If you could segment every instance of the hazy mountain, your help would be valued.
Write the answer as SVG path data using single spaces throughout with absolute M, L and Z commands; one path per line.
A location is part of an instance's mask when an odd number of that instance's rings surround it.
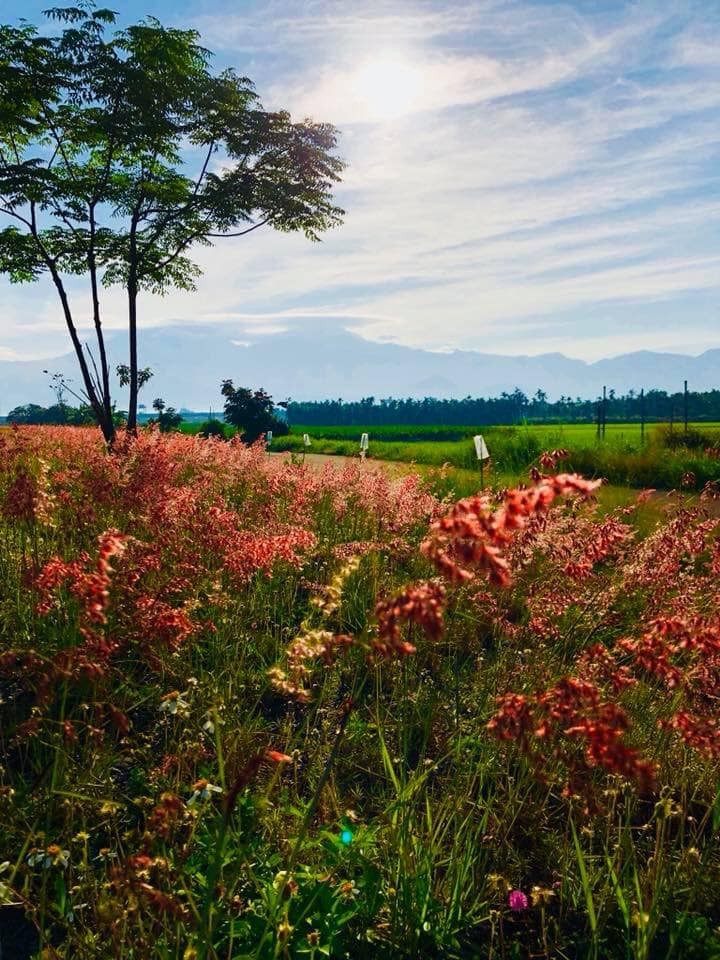
M 708 351 L 698 357 L 643 351 L 590 363 L 553 353 L 531 356 L 504 356 L 471 351 L 432 352 L 389 343 L 372 342 L 338 326 L 326 323 L 294 328 L 284 333 L 260 336 L 230 325 L 176 326 L 146 329 L 141 335 L 141 363 L 154 369 L 154 378 L 141 397 L 149 406 L 153 398 L 161 395 L 167 402 L 192 409 L 220 408 L 219 384 L 223 378 L 232 378 L 237 385 L 263 386 L 276 398 L 302 399 L 428 396 L 446 397 L 493 396 L 518 387 L 530 395 L 542 388 L 552 400 L 562 395 L 594 398 L 604 384 L 620 393 L 643 387 L 680 391 L 686 378 L 693 390 L 720 388 L 720 349 Z M 80 382 L 74 357 L 69 354 L 51 360 L 20 362 L 0 361 L 0 413 L 26 402 L 49 404 L 53 400 L 43 369 L 58 370 Z M 113 333 L 109 344 L 112 363 L 125 361 L 125 338 Z

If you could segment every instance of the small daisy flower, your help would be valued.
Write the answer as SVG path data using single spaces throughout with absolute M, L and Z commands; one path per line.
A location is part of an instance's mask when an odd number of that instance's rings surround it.
M 33 850 L 27 858 L 28 865 L 33 866 L 39 866 L 43 869 L 49 869 L 54 866 L 58 866 L 64 868 L 68 866 L 70 855 L 70 851 L 62 849 L 58 844 L 51 844 L 43 850 Z
M 117 858 L 118 854 L 108 847 L 104 847 L 99 850 L 97 855 L 94 859 L 99 862 L 103 862 L 106 863 L 113 859 Z
M 185 694 L 178 691 L 173 691 L 162 697 L 160 706 L 159 708 L 160 712 L 167 713 L 171 715 L 185 715 L 189 709 L 189 704 L 184 698 Z
M 535 906 L 541 905 L 542 906 L 546 905 L 552 898 L 555 895 L 553 890 L 545 887 L 536 886 L 532 887 L 531 896 L 532 905 Z
M 199 801 L 206 801 L 211 798 L 213 793 L 222 793 L 222 788 L 207 781 L 207 779 L 202 778 L 193 785 L 193 792 L 188 801 L 188 806 L 192 806 Z
M 341 883 L 338 889 L 341 896 L 347 900 L 351 900 L 357 897 L 360 892 L 354 881 L 346 881 Z

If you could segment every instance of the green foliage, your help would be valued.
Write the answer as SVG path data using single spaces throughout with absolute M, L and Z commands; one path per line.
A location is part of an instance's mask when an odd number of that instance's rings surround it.
M 120 364 L 116 366 L 116 372 L 119 382 L 122 387 L 128 386 L 131 382 L 132 372 L 130 366 L 126 364 Z M 154 374 L 151 368 L 147 367 L 142 369 L 137 370 L 137 380 L 138 390 L 147 384 Z
M 247 444 L 252 444 L 269 431 L 279 436 L 288 433 L 287 425 L 273 415 L 274 405 L 271 396 L 261 388 L 254 391 L 243 387 L 235 388 L 232 380 L 224 380 L 221 391 L 225 399 L 224 416 L 226 422 L 242 430 L 242 439 Z
M 302 433 L 308 432 L 313 439 L 312 453 L 357 456 L 361 432 L 368 431 L 370 440 L 369 456 L 376 459 L 438 467 L 448 464 L 457 469 L 478 472 L 478 465 L 471 436 L 482 432 L 492 457 L 488 469 L 508 483 L 523 481 L 543 450 L 564 448 L 569 451 L 566 467 L 592 477 L 603 477 L 614 484 L 665 489 L 678 488 L 692 474 L 691 488 L 700 490 L 707 482 L 720 480 L 720 428 L 712 424 L 691 427 L 686 438 L 682 426 L 671 431 L 664 425 L 654 425 L 647 428 L 644 442 L 638 424 L 608 424 L 606 440 L 599 439 L 593 424 L 541 425 L 480 427 L 450 427 L 434 425 L 366 425 L 354 426 L 294 426 L 290 435 L 273 440 L 272 450 L 303 452 Z
M 677 427 L 664 424 L 658 426 L 654 433 L 654 441 L 671 450 L 703 451 L 712 448 L 720 443 L 720 434 L 694 424 L 685 431 L 682 425 Z
M 156 398 L 152 405 L 158 414 L 157 418 L 153 418 L 148 421 L 151 424 L 156 424 L 162 434 L 179 430 L 184 418 L 171 406 L 167 406 L 162 398 Z
M 117 16 L 87 4 L 47 12 L 60 26 L 43 35 L 32 25 L 0 25 L 0 233 L 0 270 L 13 282 L 32 282 L 47 274 L 56 289 L 81 371 L 84 391 L 109 443 L 114 437 L 111 390 L 98 290 L 100 285 L 122 285 L 127 296 L 130 340 L 129 363 L 119 369 L 121 384 L 129 386 L 128 428 L 134 431 L 142 376 L 137 357 L 138 291 L 164 293 L 171 288 L 192 290 L 200 270 L 192 258 L 193 250 L 218 238 L 243 236 L 266 224 L 280 231 L 301 231 L 312 241 L 341 221 L 343 211 L 332 202 L 332 190 L 344 166 L 334 153 L 337 132 L 328 124 L 292 121 L 287 111 L 264 111 L 250 80 L 230 69 L 216 73 L 196 31 L 165 27 L 153 17 L 110 33 Z M 81 344 L 65 285 L 65 275 L 87 276 L 90 288 L 97 358 Z
M 439 424 L 460 426 L 472 424 L 509 425 L 525 422 L 549 424 L 596 423 L 603 411 L 607 424 L 634 422 L 639 423 L 643 417 L 650 423 L 664 421 L 681 422 L 687 405 L 688 419 L 706 422 L 720 419 L 720 390 L 671 394 L 664 390 L 652 389 L 642 394 L 634 389 L 620 397 L 611 389 L 604 403 L 600 397 L 594 399 L 561 395 L 557 400 L 549 401 L 546 394 L 539 389 L 531 399 L 517 389 L 491 398 L 471 397 L 447 399 L 428 397 L 421 399 L 376 398 L 370 397 L 357 401 L 330 400 L 289 403 L 289 413 L 292 422 L 318 426 L 347 426 L 428 425 Z
M 214 420 L 207 420 L 200 425 L 197 433 L 204 438 L 216 437 L 220 439 L 226 439 L 226 431 L 224 426 L 220 421 Z
M 14 408 L 9 412 L 6 419 L 9 423 L 38 425 L 42 424 L 57 425 L 64 424 L 77 426 L 90 424 L 94 422 L 94 414 L 88 406 L 74 407 L 63 404 L 57 404 L 46 408 L 36 404 L 28 404 Z

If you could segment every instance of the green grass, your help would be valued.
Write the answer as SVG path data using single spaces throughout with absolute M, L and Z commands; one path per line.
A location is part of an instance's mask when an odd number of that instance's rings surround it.
M 201 430 L 207 421 L 183 421 L 179 429 L 181 433 L 191 436 L 197 435 Z M 227 438 L 231 437 L 237 432 L 235 427 L 224 423 L 220 419 L 216 419 L 216 422 L 220 423 L 224 431 Z
M 471 436 L 482 431 L 491 455 L 493 472 L 507 483 L 522 481 L 543 450 L 565 448 L 570 455 L 563 466 L 591 477 L 603 477 L 615 484 L 666 489 L 678 487 L 689 472 L 696 478 L 691 485 L 700 490 L 708 481 L 720 480 L 720 460 L 705 455 L 704 447 L 720 445 L 720 424 L 693 425 L 688 434 L 686 447 L 682 427 L 670 431 L 666 424 L 648 426 L 643 443 L 639 424 L 608 424 L 605 439 L 598 440 L 595 427 L 590 424 L 571 424 L 559 426 L 487 427 L 465 428 L 431 428 L 439 437 L 447 430 L 469 431 L 465 437 L 452 440 L 428 439 L 424 436 L 428 428 L 373 427 L 293 427 L 291 435 L 274 439 L 271 450 L 303 453 L 302 434 L 306 432 L 313 438 L 309 452 L 353 457 L 358 455 L 360 434 L 366 429 L 370 437 L 369 457 L 379 460 L 440 467 L 445 463 L 459 469 L 479 471 Z M 415 428 L 422 440 L 380 439 L 413 435 Z
M 362 433 L 368 431 L 371 441 L 419 442 L 424 440 L 439 441 L 449 441 L 469 439 L 474 435 L 480 433 L 487 437 L 524 432 L 536 438 L 543 446 L 582 445 L 595 445 L 597 441 L 597 428 L 595 424 L 581 423 L 553 424 L 536 424 L 530 423 L 516 426 L 396 425 L 332 426 L 318 426 L 292 425 L 292 433 L 301 435 L 306 432 L 313 438 L 348 440 L 357 444 Z M 606 428 L 606 441 L 614 440 L 640 448 L 642 428 L 639 423 L 607 423 Z M 688 427 L 716 436 L 720 441 L 720 423 L 696 423 Z M 649 440 L 659 431 L 667 429 L 668 424 L 646 424 L 645 437 Z M 682 435 L 684 425 L 675 423 L 674 432 Z

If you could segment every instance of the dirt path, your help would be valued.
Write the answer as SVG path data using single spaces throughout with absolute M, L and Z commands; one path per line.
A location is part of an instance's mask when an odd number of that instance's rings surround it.
M 308 466 L 319 469 L 330 463 L 335 468 L 340 469 L 348 464 L 361 464 L 359 456 L 350 457 L 341 455 L 309 453 L 305 455 L 304 461 Z M 387 472 L 392 476 L 401 476 L 413 471 L 413 465 L 408 463 L 393 461 L 386 461 L 369 458 L 363 462 L 370 469 L 381 469 Z M 268 454 L 274 457 L 282 457 L 289 462 L 291 456 L 289 452 Z

